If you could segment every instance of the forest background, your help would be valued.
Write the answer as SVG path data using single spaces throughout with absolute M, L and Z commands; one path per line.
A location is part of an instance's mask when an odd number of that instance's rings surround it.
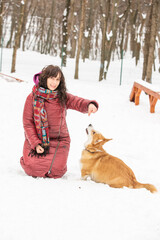
M 111 62 L 116 58 L 122 59 L 129 50 L 132 58 L 135 58 L 135 65 L 137 65 L 141 55 L 143 58 L 143 67 L 141 76 L 139 78 L 148 82 L 152 83 L 152 72 L 158 66 L 155 66 L 155 59 L 158 58 L 160 62 L 160 0 L 79 0 L 81 1 L 72 0 L 1 0 L 0 5 L 0 41 L 1 53 L 3 47 L 9 48 L 13 48 L 13 53 L 11 67 L 11 72 L 16 72 L 16 59 L 18 47 L 24 51 L 29 50 L 36 51 L 45 54 L 62 57 L 61 66 L 65 67 L 67 64 L 67 58 L 75 58 L 75 71 L 74 78 L 78 80 L 79 72 L 78 66 L 80 57 L 85 63 L 85 59 L 100 60 L 99 81 L 107 79 L 107 73 Z M 0 65 L 2 65 L 2 55 L 1 57 Z

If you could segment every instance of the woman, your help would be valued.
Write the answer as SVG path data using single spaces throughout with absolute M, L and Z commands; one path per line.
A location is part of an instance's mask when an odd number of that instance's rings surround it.
M 23 151 L 23 156 L 20 160 L 21 165 L 27 174 L 34 177 L 41 177 L 60 178 L 67 172 L 67 161 L 70 145 L 70 138 L 66 122 L 66 110 L 71 109 L 76 110 L 89 115 L 96 112 L 98 108 L 98 104 L 96 101 L 92 101 L 75 96 L 66 92 L 65 78 L 61 70 L 58 66 L 50 65 L 46 67 L 39 73 L 34 76 L 34 81 L 36 84 L 27 98 L 25 103 L 23 115 L 23 123 L 25 134 L 25 139 Z

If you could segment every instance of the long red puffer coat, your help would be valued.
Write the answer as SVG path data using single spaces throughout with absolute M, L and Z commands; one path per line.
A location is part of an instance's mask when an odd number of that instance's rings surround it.
M 72 94 L 67 93 L 67 99 L 66 106 L 62 107 L 57 98 L 50 100 L 45 100 L 45 107 L 47 114 L 49 130 L 50 144 L 50 149 L 49 153 L 45 156 L 39 156 L 39 158 L 34 156 L 28 156 L 31 150 L 35 148 L 41 142 L 37 134 L 33 118 L 33 92 L 27 98 L 25 103 L 23 117 L 23 122 L 25 134 L 25 139 L 23 151 L 23 155 L 20 160 L 21 165 L 25 172 L 29 175 L 35 177 L 45 177 L 47 176 L 53 178 L 59 178 L 63 176 L 67 170 L 67 161 L 70 145 L 70 138 L 66 122 L 66 109 L 73 109 L 79 111 L 83 113 L 88 113 L 88 105 L 93 102 L 97 107 L 98 105 L 97 101 L 92 101 L 75 96 L 71 95 Z

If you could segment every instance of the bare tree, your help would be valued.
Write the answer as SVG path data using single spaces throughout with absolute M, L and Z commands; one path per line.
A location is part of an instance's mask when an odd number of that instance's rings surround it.
M 26 46 L 26 42 L 27 38 L 29 35 L 31 27 L 31 23 L 32 25 L 34 15 L 37 8 L 37 1 L 39 0 L 34 1 L 28 0 L 27 3 L 29 3 L 25 5 L 25 9 L 24 12 L 25 12 L 23 24 L 22 29 L 23 41 L 22 46 L 22 50 L 25 51 Z
M 84 48 L 83 46 L 84 51 L 83 56 L 83 60 L 90 57 L 90 52 L 92 45 L 91 46 L 92 38 L 92 33 L 93 29 L 95 22 L 94 24 L 95 18 L 95 9 L 96 3 L 95 5 L 95 0 L 89 0 L 88 3 L 88 13 L 86 21 L 86 26 L 84 40 Z
M 19 7 L 16 1 L 15 3 L 11 5 L 11 13 L 12 11 L 11 18 L 11 26 L 10 33 L 10 37 L 6 45 L 7 48 L 11 48 L 13 45 L 13 38 L 16 27 L 16 22 L 18 22 L 17 17 L 18 17 L 17 15 L 18 11 L 19 13 L 18 8 Z
M 104 77 L 106 80 L 106 78 L 110 63 L 112 54 L 115 50 L 116 48 L 117 32 L 118 20 L 118 16 L 117 11 L 119 4 L 119 0 L 114 0 L 112 4 L 111 11 L 111 17 L 110 26 L 108 30 L 108 38 L 106 44 L 106 63 L 107 61 L 106 68 L 104 73 Z
M 45 46 L 45 52 L 44 50 L 45 54 L 52 52 L 51 51 L 53 35 L 53 29 L 54 25 L 53 27 L 54 19 L 54 14 L 55 2 L 56 1 L 52 0 L 51 8 L 51 12 L 50 17 L 49 26 L 47 34 L 47 38 Z
M 79 67 L 79 60 L 81 48 L 82 42 L 83 33 L 84 29 L 85 11 L 86 5 L 86 0 L 81 0 L 81 14 L 80 27 L 79 32 L 78 43 L 78 47 L 77 51 L 76 60 L 75 72 L 74 79 L 78 79 Z
M 15 66 L 16 68 L 16 60 L 17 50 L 19 46 L 21 31 L 23 23 L 24 15 L 25 3 L 26 5 L 27 0 L 22 0 L 24 1 L 19 1 L 20 11 L 18 26 L 17 31 L 15 35 L 15 41 L 13 49 L 12 62 L 11 71 L 12 73 L 16 71 Z
M 104 70 L 105 56 L 106 56 L 105 52 L 106 48 L 105 50 L 106 42 L 106 34 L 108 22 L 109 15 L 110 9 L 110 0 L 101 0 L 102 5 L 101 9 L 102 13 L 102 35 L 101 52 L 101 57 L 100 68 L 99 77 L 99 81 L 102 81 L 104 78 Z
M 8 16 L 9 8 L 9 2 L 6 0 L 1 0 L 0 3 L 0 46 L 2 41 L 2 37 L 4 40 L 4 36 L 5 28 L 4 23 Z
M 152 68 L 154 64 L 155 54 L 154 55 L 155 48 L 155 44 L 157 32 L 157 22 L 158 6 L 158 0 L 153 0 L 152 2 L 151 19 L 151 30 L 149 42 L 149 50 L 148 59 L 146 75 L 146 80 L 147 82 L 151 82 L 152 70 Z
M 71 58 L 75 58 L 76 49 L 77 35 L 77 29 L 76 22 L 77 14 L 75 0 L 71 0 L 70 15 L 69 13 L 68 22 L 68 36 L 70 36 L 69 41 L 70 46 L 70 50 L 68 51 L 70 55 Z
M 62 29 L 62 49 L 61 53 L 62 63 L 63 66 L 66 66 L 67 56 L 67 51 L 68 35 L 68 19 L 70 8 L 71 0 L 66 0 L 66 5 L 65 9 L 63 13 Z
M 3 21 L 4 7 L 4 3 L 5 2 L 1 1 L 0 6 L 0 41 L 2 37 L 2 33 Z M 0 44 L 1 46 L 1 42 Z

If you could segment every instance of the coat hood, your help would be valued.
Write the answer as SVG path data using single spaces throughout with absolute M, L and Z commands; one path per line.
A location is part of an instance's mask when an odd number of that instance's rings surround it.
M 38 85 L 39 81 L 39 77 L 42 72 L 38 72 L 40 73 L 36 73 L 33 77 L 33 80 L 36 85 Z

